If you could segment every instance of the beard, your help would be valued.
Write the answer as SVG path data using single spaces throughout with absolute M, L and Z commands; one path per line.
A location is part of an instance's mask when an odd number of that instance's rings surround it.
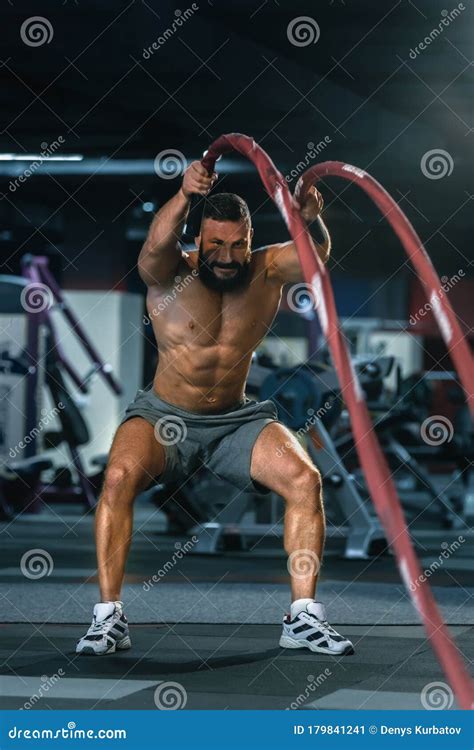
M 250 277 L 250 261 L 241 264 L 236 261 L 226 264 L 215 262 L 208 263 L 204 255 L 201 242 L 199 247 L 198 256 L 198 269 L 199 277 L 203 284 L 210 289 L 221 292 L 229 292 L 243 287 L 248 284 Z M 219 278 L 214 272 L 214 268 L 235 269 L 235 273 L 227 278 Z

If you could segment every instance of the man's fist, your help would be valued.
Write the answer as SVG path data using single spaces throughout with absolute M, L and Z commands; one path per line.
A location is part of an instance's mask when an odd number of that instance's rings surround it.
M 193 161 L 187 169 L 184 175 L 181 189 L 187 199 L 190 199 L 192 195 L 196 194 L 204 196 L 208 194 L 217 178 L 217 174 L 214 172 L 212 176 L 209 176 L 208 172 L 202 165 L 200 161 Z
M 313 222 L 322 212 L 324 201 L 322 196 L 316 188 L 313 185 L 309 190 L 304 200 L 303 204 L 297 202 L 297 206 L 301 211 L 303 219 L 308 223 Z

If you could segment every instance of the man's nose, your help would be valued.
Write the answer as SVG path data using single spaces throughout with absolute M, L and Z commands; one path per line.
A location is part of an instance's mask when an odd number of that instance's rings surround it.
M 231 263 L 233 261 L 232 254 L 230 247 L 223 246 L 219 254 L 219 259 L 218 257 L 219 262 L 227 264 L 227 263 Z

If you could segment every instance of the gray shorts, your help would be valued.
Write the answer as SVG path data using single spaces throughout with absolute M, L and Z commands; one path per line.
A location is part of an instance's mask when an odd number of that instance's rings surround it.
M 252 449 L 259 434 L 266 425 L 279 419 L 275 405 L 271 400 L 254 402 L 247 398 L 227 410 L 214 414 L 201 414 L 185 410 L 158 397 L 152 389 L 138 391 L 134 400 L 127 408 L 121 424 L 134 417 L 141 417 L 154 426 L 157 439 L 165 448 L 166 462 L 164 471 L 158 481 L 182 481 L 196 472 L 199 467 L 204 465 L 217 476 L 228 481 L 242 491 L 265 493 L 269 491 L 251 479 L 250 472 Z

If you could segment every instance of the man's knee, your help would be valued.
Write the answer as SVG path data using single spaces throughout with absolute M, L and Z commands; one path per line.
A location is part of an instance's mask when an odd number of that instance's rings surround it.
M 287 499 L 291 502 L 295 502 L 299 504 L 309 504 L 313 509 L 322 510 L 322 484 L 321 475 L 318 469 L 313 465 L 303 463 L 295 469 L 289 477 L 287 495 Z
M 104 490 L 106 493 L 115 494 L 121 490 L 127 488 L 131 490 L 138 489 L 143 481 L 143 472 L 139 464 L 134 463 L 126 459 L 112 461 L 106 469 L 104 481 Z

